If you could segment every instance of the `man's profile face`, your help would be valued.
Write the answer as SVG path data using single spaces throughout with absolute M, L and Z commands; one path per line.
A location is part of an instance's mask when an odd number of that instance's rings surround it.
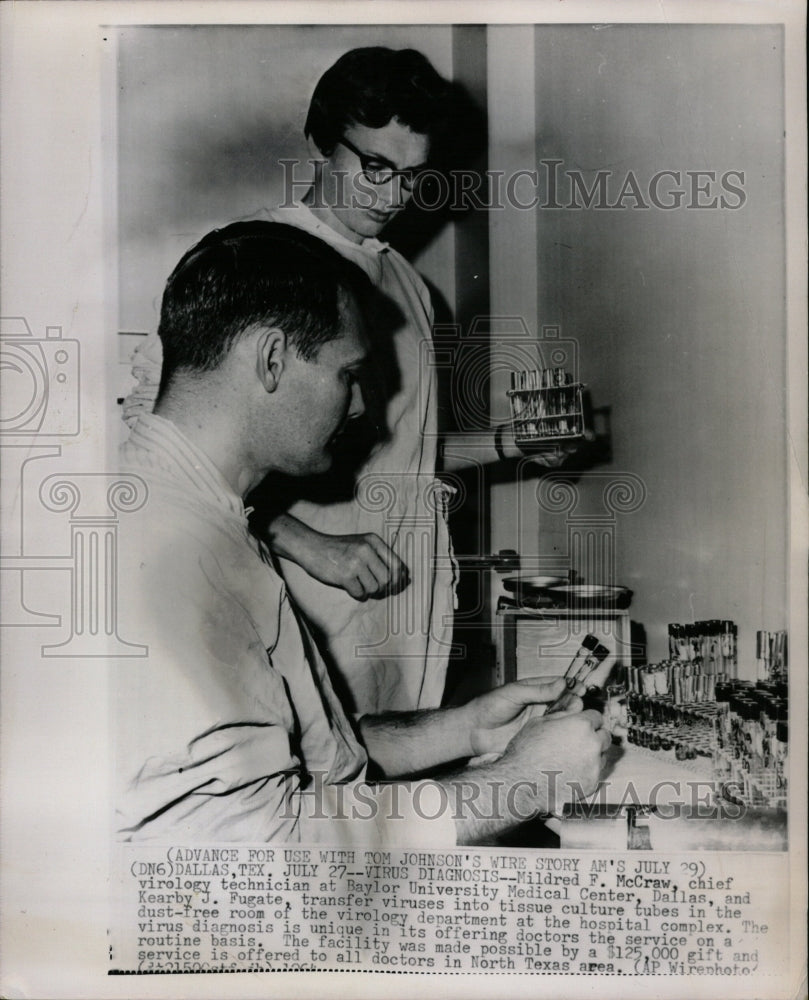
M 377 236 L 404 208 L 412 195 L 412 178 L 409 172 L 426 168 L 430 144 L 427 135 L 414 132 L 394 118 L 384 127 L 376 129 L 356 124 L 347 127 L 343 137 L 325 163 L 322 170 L 321 201 L 325 204 L 328 220 L 336 230 L 354 242 Z M 375 179 L 384 178 L 389 174 L 393 174 L 381 183 L 373 183 Z
M 289 353 L 286 371 L 289 411 L 287 458 L 285 473 L 300 476 L 327 472 L 332 464 L 331 447 L 349 420 L 359 416 L 365 411 L 359 377 L 367 356 L 367 348 L 360 311 L 353 298 L 343 297 L 341 303 L 342 335 L 322 345 L 313 359 L 306 361 L 301 359 L 292 347 Z

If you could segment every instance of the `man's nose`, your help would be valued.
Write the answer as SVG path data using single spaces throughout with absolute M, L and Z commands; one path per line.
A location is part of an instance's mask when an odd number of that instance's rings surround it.
M 365 405 L 362 390 L 360 383 L 357 381 L 352 384 L 351 397 L 347 418 L 352 419 L 359 417 L 365 412 Z

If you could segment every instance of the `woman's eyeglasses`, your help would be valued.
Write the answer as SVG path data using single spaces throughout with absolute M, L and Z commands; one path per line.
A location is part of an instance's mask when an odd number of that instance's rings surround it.
M 408 191 L 412 191 L 420 175 L 425 171 L 426 167 L 422 166 L 406 169 L 397 169 L 390 163 L 375 156 L 369 156 L 361 151 L 344 137 L 336 141 L 348 149 L 358 157 L 363 176 L 372 184 L 379 186 L 386 184 L 396 177 L 400 178 L 403 187 Z

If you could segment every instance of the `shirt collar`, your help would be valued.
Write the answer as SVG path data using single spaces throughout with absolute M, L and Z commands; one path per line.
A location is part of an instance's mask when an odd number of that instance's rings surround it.
M 246 520 L 246 513 L 242 499 L 233 490 L 220 471 L 205 453 L 186 437 L 174 423 L 153 413 L 142 413 L 132 428 L 128 442 L 131 447 L 144 450 L 186 487 L 190 487 L 208 501 L 236 516 Z
M 390 244 L 368 236 L 358 243 L 350 240 L 325 222 L 317 218 L 308 206 L 301 202 L 295 202 L 291 208 L 283 210 L 295 213 L 297 225 L 321 236 L 328 242 L 333 244 L 344 245 L 355 250 L 360 249 L 372 254 L 379 254 L 389 251 Z

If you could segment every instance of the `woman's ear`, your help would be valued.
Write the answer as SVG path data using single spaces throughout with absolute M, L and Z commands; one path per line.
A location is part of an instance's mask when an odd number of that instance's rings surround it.
M 256 356 L 257 374 L 267 393 L 273 392 L 277 389 L 284 370 L 287 342 L 284 332 L 280 328 L 274 327 L 261 330 L 256 340 Z

